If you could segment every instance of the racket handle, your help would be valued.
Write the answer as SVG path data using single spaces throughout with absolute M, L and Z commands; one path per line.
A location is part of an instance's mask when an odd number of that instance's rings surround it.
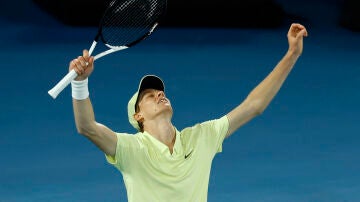
M 62 92 L 63 89 L 70 84 L 72 80 L 74 80 L 77 76 L 77 72 L 76 74 L 75 70 L 71 70 L 67 75 L 63 77 L 63 79 L 58 82 L 52 89 L 48 91 L 48 93 L 54 100 L 57 97 L 60 92 Z

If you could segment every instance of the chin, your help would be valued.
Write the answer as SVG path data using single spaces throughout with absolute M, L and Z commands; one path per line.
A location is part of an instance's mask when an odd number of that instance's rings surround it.
M 173 110 L 171 106 L 168 106 L 168 107 L 163 110 L 163 111 L 171 114 L 172 117 L 173 113 Z

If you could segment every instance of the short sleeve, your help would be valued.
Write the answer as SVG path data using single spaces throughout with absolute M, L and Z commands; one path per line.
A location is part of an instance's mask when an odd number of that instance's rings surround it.
M 214 154 L 222 151 L 222 144 L 225 138 L 228 131 L 229 126 L 229 122 L 227 116 L 226 116 L 221 117 L 221 118 L 204 122 L 194 127 L 200 127 L 197 130 L 201 138 L 209 149 L 210 149 L 210 151 L 214 153 Z
M 107 162 L 115 167 L 119 170 L 123 172 L 127 170 L 128 169 L 130 169 L 132 161 L 130 160 L 134 158 L 134 148 L 136 147 L 137 143 L 136 136 L 134 135 L 123 133 L 116 133 L 117 139 L 117 143 L 115 156 L 110 156 L 105 154 L 105 155 Z

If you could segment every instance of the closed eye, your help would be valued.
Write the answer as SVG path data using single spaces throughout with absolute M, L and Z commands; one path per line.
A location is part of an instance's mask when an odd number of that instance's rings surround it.
M 148 89 L 142 92 L 142 99 L 153 98 L 155 95 L 155 91 L 151 89 Z

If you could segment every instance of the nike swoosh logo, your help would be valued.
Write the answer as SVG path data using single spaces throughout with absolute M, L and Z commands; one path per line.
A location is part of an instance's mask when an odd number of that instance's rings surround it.
M 185 155 L 185 159 L 186 159 L 192 154 L 193 150 L 192 150 L 187 154 Z

